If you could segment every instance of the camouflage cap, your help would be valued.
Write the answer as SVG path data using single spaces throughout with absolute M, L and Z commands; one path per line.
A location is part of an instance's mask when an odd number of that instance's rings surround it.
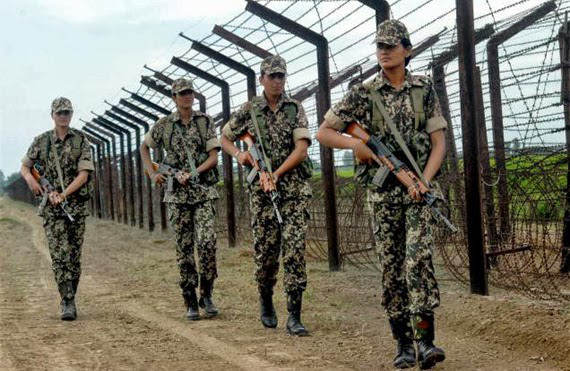
M 384 21 L 378 25 L 376 36 L 373 43 L 382 43 L 390 45 L 397 45 L 405 38 L 411 41 L 410 36 L 406 27 L 402 22 L 395 20 L 392 19 Z
M 287 74 L 286 66 L 286 62 L 283 58 L 278 55 L 274 55 L 264 59 L 261 64 L 260 69 L 261 73 L 266 75 L 274 73 L 280 73 Z
M 71 102 L 68 98 L 62 97 L 58 97 L 60 98 L 57 98 L 52 101 L 51 110 L 52 113 L 56 113 L 62 111 L 68 110 L 69 111 L 73 111 L 73 108 Z
M 175 80 L 172 84 L 172 94 L 176 94 L 182 91 L 186 90 L 190 90 L 194 91 L 193 84 L 192 80 L 183 78 L 182 78 Z

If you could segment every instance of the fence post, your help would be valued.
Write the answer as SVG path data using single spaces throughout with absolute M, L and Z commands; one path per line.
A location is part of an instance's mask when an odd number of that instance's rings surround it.
M 567 179 L 564 217 L 561 259 L 560 273 L 570 273 L 570 25 L 567 20 L 567 12 L 564 25 L 559 29 L 560 57 L 562 75 L 561 90 L 562 94 L 561 98 L 564 109 L 567 164 L 567 170 L 566 179 Z
M 475 80 L 475 49 L 473 7 L 472 0 L 456 0 L 456 7 L 460 87 L 464 155 L 465 181 L 466 207 L 470 212 L 469 219 L 467 223 L 467 237 L 469 257 L 470 284 L 472 293 L 482 295 L 488 295 L 488 289 L 486 269 L 486 259 L 483 247 L 483 237 L 480 195 L 480 181 L 478 145 L 479 140 L 478 118 L 475 112 L 476 105 Z
M 509 27 L 497 33 L 491 37 L 487 44 L 487 53 L 488 73 L 490 92 L 491 111 L 493 128 L 494 153 L 498 179 L 499 214 L 501 234 L 506 240 L 510 239 L 509 204 L 509 194 L 507 181 L 505 149 L 504 144 L 504 134 L 502 106 L 502 100 L 498 46 L 542 18 L 557 7 L 554 1 L 548 1 Z

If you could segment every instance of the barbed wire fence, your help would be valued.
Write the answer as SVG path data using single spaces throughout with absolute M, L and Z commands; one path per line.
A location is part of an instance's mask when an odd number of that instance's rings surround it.
M 562 30 L 570 3 L 566 0 L 547 1 L 523 0 L 499 6 L 487 0 L 481 0 L 475 15 L 476 56 L 481 80 L 481 107 L 474 107 L 485 124 L 480 139 L 482 194 L 486 250 L 491 284 L 535 298 L 562 301 L 570 301 L 570 277 L 559 270 L 562 264 L 567 164 L 567 126 L 563 108 L 562 70 L 567 62 L 561 58 Z M 164 68 L 146 67 L 139 86 L 132 91 L 124 89 L 118 102 L 105 102 L 83 126 L 91 140 L 96 161 L 95 194 L 91 204 L 94 215 L 153 230 L 158 223 L 163 230 L 168 229 L 161 190 L 153 188 L 144 173 L 137 150 L 143 135 L 158 118 L 175 110 L 168 85 L 177 78 L 190 76 L 194 81 L 197 93 L 196 108 L 207 111 L 220 127 L 224 122 L 224 95 L 219 81 L 227 82 L 229 105 L 232 111 L 249 99 L 248 78 L 242 73 L 196 50 L 195 44 L 201 44 L 256 72 L 264 55 L 279 54 L 288 61 L 287 93 L 303 102 L 313 134 L 317 129 L 318 89 L 316 47 L 248 11 L 244 10 L 200 40 L 192 40 L 191 35 L 180 35 L 190 40 L 187 51 L 164 62 Z M 438 262 L 460 282 L 469 282 L 468 253 L 465 231 L 469 219 L 465 204 L 462 156 L 463 141 L 460 112 L 458 51 L 454 0 L 427 0 L 413 3 L 398 0 L 389 2 L 389 16 L 407 23 L 414 46 L 414 54 L 409 68 L 412 72 L 433 77 L 449 127 L 447 131 L 448 157 L 439 180 L 448 198 L 449 215 L 461 232 L 450 237 L 441 230 L 437 246 Z M 373 78 L 378 69 L 372 41 L 378 17 L 366 1 L 344 0 L 256 1 L 328 39 L 332 103 L 339 101 L 355 83 Z M 338 220 L 339 252 L 342 263 L 370 269 L 378 269 L 370 217 L 367 212 L 366 191 L 353 178 L 353 158 L 349 151 L 334 150 Z M 308 152 L 315 165 L 308 254 L 312 259 L 325 260 L 329 255 L 326 229 L 328 217 L 322 200 L 327 196 L 323 186 L 318 144 L 314 140 Z M 241 171 L 234 163 L 236 227 L 238 242 L 251 241 L 249 208 Z M 217 230 L 221 238 L 228 233 L 227 193 L 219 192 Z M 199 76 L 183 68 L 187 64 L 209 74 Z M 155 161 L 161 161 L 161 151 L 155 151 Z M 488 54 L 495 47 L 496 55 Z

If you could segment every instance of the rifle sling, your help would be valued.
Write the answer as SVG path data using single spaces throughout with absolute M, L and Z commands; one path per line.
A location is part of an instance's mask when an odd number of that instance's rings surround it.
M 256 116 L 253 110 L 253 104 L 250 105 L 250 110 L 249 110 L 253 125 L 256 132 L 257 139 L 262 150 L 262 155 L 263 153 L 264 160 L 267 166 L 272 179 L 273 179 L 273 175 L 272 171 L 271 164 L 269 161 L 265 151 L 265 147 L 262 139 L 261 134 L 257 120 Z
M 197 171 L 194 159 L 188 147 L 184 137 L 181 130 L 180 126 L 174 125 L 174 129 L 181 140 L 185 150 L 189 167 L 190 167 L 191 173 L 193 176 L 197 175 Z
M 52 134 L 50 136 L 51 146 L 53 155 L 55 159 L 56 167 L 60 184 L 63 193 L 64 190 L 65 192 L 65 186 L 63 180 L 62 172 L 59 159 L 55 145 Z
M 370 92 L 373 101 L 382 115 L 389 128 L 393 135 L 396 141 L 405 154 L 407 158 L 410 162 L 414 168 L 414 169 L 424 184 L 429 187 L 429 184 L 424 177 L 423 173 L 420 169 L 413 157 L 408 147 L 402 137 L 396 126 L 389 115 L 381 101 L 381 97 L 377 90 L 371 89 Z

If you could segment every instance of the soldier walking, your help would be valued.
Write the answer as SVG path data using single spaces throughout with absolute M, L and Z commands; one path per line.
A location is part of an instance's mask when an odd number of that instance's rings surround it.
M 224 151 L 236 158 L 239 163 L 250 167 L 259 166 L 249 151 L 241 151 L 232 143 L 245 135 L 252 138 L 259 147 L 269 174 L 264 173 L 248 185 L 254 242 L 255 275 L 260 295 L 260 316 L 263 326 L 274 329 L 277 325 L 277 318 L 272 298 L 279 268 L 279 254 L 283 256 L 284 276 L 284 286 L 287 297 L 287 307 L 289 314 L 287 322 L 287 330 L 290 334 L 300 336 L 309 335 L 307 330 L 301 321 L 302 295 L 307 285 L 305 266 L 305 241 L 309 214 L 307 208 L 312 192 L 308 181 L 312 169 L 308 155 L 308 148 L 311 142 L 306 115 L 300 102 L 290 98 L 283 92 L 286 79 L 286 61 L 279 56 L 270 56 L 261 63 L 261 75 L 259 80 L 264 89 L 263 94 L 242 105 L 223 128 L 221 142 Z
M 215 134 L 213 119 L 204 113 L 192 109 L 194 94 L 193 81 L 183 78 L 172 82 L 172 97 L 176 105 L 176 111 L 169 115 L 158 120 L 145 135 L 144 141 L 140 147 L 140 153 L 149 176 L 158 186 L 168 180 L 168 187 L 163 200 L 167 205 L 171 225 L 175 233 L 177 262 L 180 270 L 180 286 L 187 310 L 186 317 L 190 320 L 200 320 L 199 306 L 204 310 L 207 316 L 217 316 L 219 312 L 212 299 L 213 284 L 217 276 L 215 218 L 215 201 L 219 196 L 215 188 L 219 177 L 217 169 L 219 142 Z M 152 161 L 149 148 L 162 147 L 166 153 L 163 164 L 155 167 Z M 194 253 L 197 249 L 199 265 L 197 270 Z M 200 300 L 197 299 L 196 289 L 200 285 Z
M 379 24 L 375 40 L 376 54 L 381 71 L 372 82 L 355 85 L 343 99 L 329 110 L 317 134 L 317 139 L 324 145 L 335 148 L 352 149 L 357 159 L 356 177 L 359 182 L 368 188 L 368 200 L 374 223 L 374 232 L 382 276 L 382 304 L 387 313 L 393 334 L 398 343 L 398 348 L 394 363 L 397 368 L 413 367 L 416 363 L 416 351 L 413 344 L 414 338 L 417 345 L 419 366 L 423 369 L 430 368 L 446 358 L 443 350 L 434 346 L 434 309 L 440 305 L 439 292 L 432 261 L 434 240 L 433 231 L 433 218 L 428 206 L 419 202 L 422 198 L 419 188 L 414 186 L 404 189 L 393 174 L 389 174 L 380 189 L 373 181 L 380 161 L 366 145 L 359 140 L 340 134 L 353 122 L 359 123 L 372 135 L 378 135 L 392 148 L 397 158 L 405 162 L 410 169 L 417 164 L 428 184 L 433 189 L 438 187 L 432 180 L 439 170 L 445 154 L 445 143 L 444 130 L 446 125 L 432 81 L 426 77 L 412 75 L 405 69 L 410 59 L 412 47 L 409 34 L 404 24 L 395 20 L 387 20 Z M 406 156 L 404 147 L 408 147 L 410 156 Z
M 88 139 L 80 130 L 69 127 L 73 113 L 73 108 L 69 99 L 62 97 L 53 100 L 50 113 L 55 127 L 34 138 L 32 143 L 22 161 L 21 174 L 36 197 L 43 194 L 43 200 L 40 205 L 40 214 L 44 220 L 44 225 L 55 278 L 61 298 L 61 320 L 75 320 L 77 316 L 75 298 L 81 273 L 80 259 L 85 229 L 85 219 L 88 214 L 87 203 L 91 195 L 88 181 L 94 168 Z

